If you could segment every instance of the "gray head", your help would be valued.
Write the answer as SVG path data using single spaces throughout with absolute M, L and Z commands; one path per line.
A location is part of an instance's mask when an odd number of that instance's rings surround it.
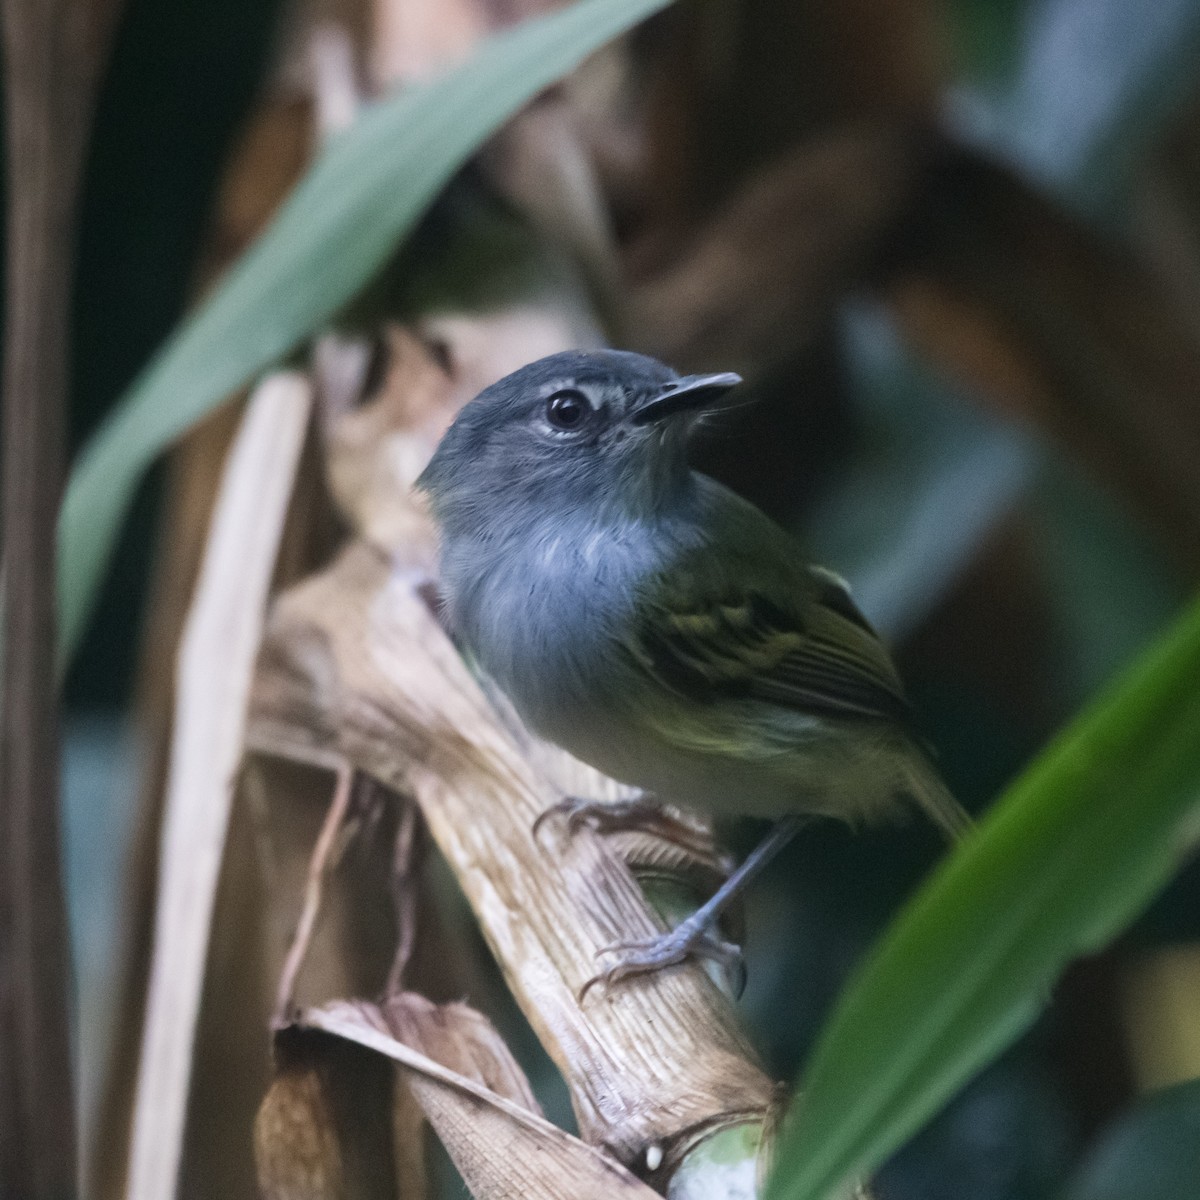
M 636 353 L 606 350 L 557 353 L 525 366 L 484 390 L 461 411 L 416 485 L 429 493 L 435 515 L 445 530 L 470 529 L 512 516 L 513 503 L 529 504 L 548 514 L 582 508 L 595 513 L 612 508 L 627 516 L 649 515 L 658 506 L 668 502 L 674 490 L 687 486 L 686 435 L 698 413 L 741 381 L 732 373 L 681 377 L 659 361 Z

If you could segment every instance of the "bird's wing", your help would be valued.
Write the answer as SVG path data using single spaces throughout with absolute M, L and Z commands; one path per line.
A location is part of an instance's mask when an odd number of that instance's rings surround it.
M 778 585 L 758 586 L 729 572 L 698 589 L 696 574 L 664 576 L 644 606 L 629 646 L 638 664 L 664 686 L 692 702 L 710 704 L 733 699 L 755 700 L 807 715 L 884 720 L 906 727 L 911 713 L 903 687 L 885 647 L 852 601 L 845 584 L 833 574 L 807 567 L 798 592 L 787 596 Z

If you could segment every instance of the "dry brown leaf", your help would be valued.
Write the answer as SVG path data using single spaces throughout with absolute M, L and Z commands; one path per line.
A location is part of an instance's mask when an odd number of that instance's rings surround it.
M 615 1161 L 547 1122 L 543 1117 L 396 1039 L 379 1027 L 383 1017 L 366 1006 L 343 1004 L 306 1012 L 300 1023 L 303 1028 L 320 1030 L 363 1046 L 398 1062 L 431 1123 L 451 1155 L 473 1195 L 480 1200 L 603 1200 L 626 1195 L 633 1200 L 649 1200 L 656 1195 Z M 482 1019 L 477 1016 L 470 1023 L 477 1030 Z
M 276 1075 L 263 1099 L 254 1123 L 254 1149 L 259 1191 L 264 1200 L 420 1200 L 425 1191 L 400 1190 L 390 1168 L 392 1133 L 389 1123 L 393 1073 L 384 1063 L 344 1043 L 288 1029 L 278 1034 L 275 1041 Z M 411 1188 L 416 1181 L 411 1174 L 404 1182 Z
M 376 1010 L 379 1027 L 404 1044 L 534 1114 L 541 1115 L 541 1109 L 524 1074 L 489 1020 L 482 1014 L 463 1003 L 436 1005 L 419 994 L 406 992 L 387 997 Z
M 422 469 L 461 402 L 445 372 L 439 368 L 428 348 L 409 330 L 392 327 L 386 333 L 387 372 L 377 397 L 358 408 L 328 415 L 326 464 L 330 490 L 337 504 L 370 541 L 381 546 L 425 547 L 418 556 L 432 563 L 433 535 L 426 518 L 407 501 L 405 493 Z M 401 426 L 409 430 L 409 436 L 401 440 L 388 436 Z M 407 382 L 406 388 L 394 384 L 399 377 Z
M 265 1097 L 255 1121 L 254 1137 L 259 1189 L 265 1200 L 285 1197 L 289 1200 L 333 1200 L 346 1195 L 341 1149 L 334 1125 L 334 1119 L 320 1074 L 314 1069 L 294 1067 L 280 1072 Z
M 378 90 L 423 80 L 464 60 L 484 37 L 495 30 L 562 6 L 567 0 L 375 0 L 370 72 L 373 85 Z
M 520 1196 L 558 1200 L 615 1195 L 646 1197 L 654 1195 L 613 1161 L 545 1122 L 523 1074 L 488 1020 L 462 1003 L 438 1006 L 414 994 L 400 994 L 380 1005 L 340 1002 L 309 1012 L 276 1036 L 277 1075 L 261 1105 L 255 1124 L 255 1149 L 260 1188 L 265 1200 L 333 1200 L 396 1196 L 408 1200 L 426 1194 L 420 1131 L 426 1119 L 432 1124 L 478 1200 L 507 1200 Z M 381 1150 L 380 1113 L 386 1112 L 377 1076 L 359 1049 L 360 1045 L 396 1065 L 397 1089 L 393 1103 L 394 1163 L 397 1175 L 394 1194 L 387 1183 L 386 1150 Z
M 490 1022 L 481 1014 L 462 1003 L 436 1005 L 416 993 L 391 994 L 377 1009 L 359 1008 L 377 1027 L 413 1049 L 536 1114 L 542 1114 L 526 1078 Z M 425 1110 L 407 1081 L 411 1074 L 399 1069 L 393 1108 L 393 1124 L 398 1196 L 404 1197 L 424 1195 L 425 1173 L 423 1137 L 426 1124 Z

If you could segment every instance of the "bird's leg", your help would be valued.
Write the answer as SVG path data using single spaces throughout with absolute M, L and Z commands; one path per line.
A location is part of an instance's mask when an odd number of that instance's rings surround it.
M 542 812 L 535 821 L 532 830 L 535 837 L 545 821 L 553 817 L 565 817 L 569 831 L 573 833 L 586 824 L 591 824 L 601 833 L 637 830 L 656 835 L 701 859 L 711 858 L 712 852 L 711 840 L 685 821 L 669 813 L 662 804 L 649 793 L 641 792 L 635 796 L 620 800 L 600 800 L 569 796 Z
M 580 999 L 595 984 L 602 983 L 606 986 L 631 976 L 657 970 L 683 961 L 693 954 L 712 959 L 725 967 L 740 966 L 741 952 L 739 947 L 722 941 L 711 935 L 711 928 L 724 909 L 739 895 L 806 822 L 806 817 L 792 815 L 782 819 L 706 902 L 673 930 L 650 939 L 619 942 L 604 948 L 598 955 L 613 954 L 618 958 L 614 965 L 587 982 L 581 990 Z

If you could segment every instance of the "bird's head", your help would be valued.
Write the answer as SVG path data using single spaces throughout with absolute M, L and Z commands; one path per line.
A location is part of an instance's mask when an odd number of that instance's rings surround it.
M 611 511 L 634 517 L 647 515 L 687 482 L 686 439 L 698 415 L 741 381 L 735 373 L 681 376 L 655 359 L 627 351 L 567 351 L 532 362 L 487 388 L 461 410 L 416 485 L 430 496 L 434 513 L 444 528 L 523 515 L 530 507 L 539 512 Z

